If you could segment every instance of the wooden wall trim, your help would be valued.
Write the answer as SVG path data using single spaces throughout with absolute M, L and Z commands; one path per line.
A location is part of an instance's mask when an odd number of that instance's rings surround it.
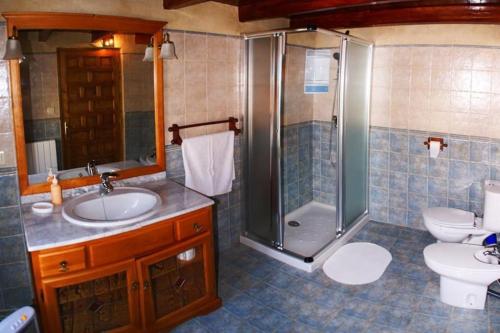
M 119 33 L 144 33 L 153 34 L 164 27 L 168 23 L 165 21 L 157 21 L 140 19 L 138 18 L 91 14 L 69 13 L 37 12 L 7 12 L 1 14 L 7 21 L 7 25 L 10 30 L 14 24 L 18 30 L 36 30 L 41 29 L 64 30 L 78 30 L 111 31 Z

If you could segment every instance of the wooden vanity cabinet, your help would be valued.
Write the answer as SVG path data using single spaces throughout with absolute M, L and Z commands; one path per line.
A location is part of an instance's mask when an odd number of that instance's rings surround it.
M 136 230 L 84 243 L 46 250 L 31 252 L 32 267 L 36 291 L 36 300 L 45 333 L 72 332 L 163 332 L 197 315 L 209 313 L 220 306 L 221 302 L 216 293 L 211 208 L 209 207 Z

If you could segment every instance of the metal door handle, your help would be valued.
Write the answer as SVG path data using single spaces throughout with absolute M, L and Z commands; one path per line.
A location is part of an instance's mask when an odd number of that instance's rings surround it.
M 68 126 L 66 121 L 64 121 L 64 135 L 67 136 L 67 134 Z

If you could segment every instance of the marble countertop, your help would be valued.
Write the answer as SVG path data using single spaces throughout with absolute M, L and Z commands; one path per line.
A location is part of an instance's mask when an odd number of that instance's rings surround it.
M 78 226 L 67 221 L 62 217 L 62 206 L 56 206 L 51 214 L 43 215 L 39 215 L 32 212 L 30 203 L 23 204 L 21 208 L 25 234 L 28 251 L 30 252 L 64 246 L 97 239 L 114 235 L 141 228 L 148 225 L 194 211 L 201 208 L 211 206 L 214 202 L 210 199 L 200 194 L 170 180 L 166 179 L 162 179 L 138 185 L 138 187 L 149 189 L 159 194 L 162 200 L 162 205 L 156 214 L 144 221 L 120 227 L 106 228 L 94 228 Z

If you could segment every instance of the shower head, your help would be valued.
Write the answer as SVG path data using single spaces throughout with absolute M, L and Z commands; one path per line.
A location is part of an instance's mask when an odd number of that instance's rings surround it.
M 340 58 L 340 54 L 339 52 L 335 52 L 334 54 L 333 52 L 333 58 L 338 62 Z

